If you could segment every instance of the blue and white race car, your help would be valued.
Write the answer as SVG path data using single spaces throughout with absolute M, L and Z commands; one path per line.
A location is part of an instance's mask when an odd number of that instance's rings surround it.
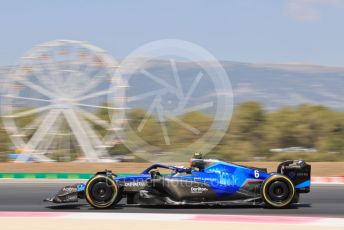
M 191 161 L 190 167 L 183 167 L 160 164 L 154 164 L 144 170 L 141 174 L 130 176 L 118 176 L 108 170 L 96 173 L 86 184 L 81 183 L 64 187 L 54 196 L 44 200 L 56 203 L 65 203 L 76 202 L 80 199 L 86 199 L 91 206 L 98 209 L 104 209 L 114 207 L 122 198 L 126 198 L 126 204 L 147 205 L 201 205 L 205 204 L 218 205 L 222 205 L 238 203 L 243 204 L 252 204 L 265 205 L 272 208 L 287 208 L 294 203 L 298 203 L 300 193 L 309 193 L 310 189 L 311 166 L 302 160 L 292 160 L 281 163 L 278 167 L 276 172 L 268 173 L 266 169 L 244 166 L 215 159 L 204 159 L 201 154 L 195 154 Z M 166 169 L 170 170 L 170 174 L 161 174 L 158 169 Z

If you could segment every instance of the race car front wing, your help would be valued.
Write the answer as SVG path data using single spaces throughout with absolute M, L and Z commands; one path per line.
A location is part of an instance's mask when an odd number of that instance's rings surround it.
M 84 196 L 84 194 L 85 184 L 81 183 L 77 183 L 79 184 L 69 185 L 64 187 L 60 190 L 52 197 L 50 197 L 43 200 L 46 201 L 56 203 L 67 203 L 78 202 L 78 199 L 82 199 Z

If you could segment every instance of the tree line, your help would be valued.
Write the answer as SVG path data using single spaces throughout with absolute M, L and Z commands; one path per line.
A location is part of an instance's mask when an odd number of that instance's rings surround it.
M 223 135 L 222 139 L 209 155 L 233 161 L 274 160 L 296 159 L 300 158 L 313 161 L 344 161 L 344 113 L 324 106 L 308 104 L 305 104 L 293 107 L 283 107 L 279 109 L 270 111 L 265 109 L 261 103 L 252 101 L 239 104 L 234 110 L 229 128 Z M 142 109 L 131 109 L 127 114 L 128 124 L 130 127 L 130 132 L 125 133 L 124 137 L 129 140 L 134 139 L 130 136 L 134 134 L 150 144 L 158 147 L 163 151 L 172 151 L 179 148 L 181 149 L 193 142 L 210 129 L 213 122 L 212 115 L 199 112 L 195 112 L 184 114 L 179 117 L 180 121 L 198 129 L 200 134 L 196 135 L 173 121 L 165 121 L 164 124 L 169 134 L 170 144 L 166 145 L 159 120 L 153 115 L 146 119 L 144 128 L 139 128 L 142 119 L 145 119 L 146 111 Z M 0 161 L 7 161 L 6 155 L 10 152 L 14 152 L 9 138 L 1 125 L 0 142 Z M 292 147 L 314 148 L 318 152 L 271 152 L 270 150 L 276 148 L 287 148 Z M 132 153 L 124 144 L 116 144 L 110 150 L 110 154 L 115 155 Z M 103 110 L 99 110 L 95 113 L 103 119 L 109 119 L 107 111 Z M 102 128 L 94 125 L 94 128 L 100 133 L 106 133 Z M 78 150 L 74 149 L 75 155 L 78 156 Z
M 342 161 L 344 158 L 344 113 L 330 109 L 324 106 L 305 104 L 294 107 L 284 107 L 274 111 L 266 111 L 260 102 L 245 102 L 237 107 L 233 115 L 231 126 L 219 145 L 215 148 L 214 152 L 221 155 L 230 160 L 250 160 L 257 159 L 278 160 L 302 158 L 314 161 Z M 273 153 L 269 150 L 275 148 L 287 148 L 294 147 L 315 148 L 319 152 L 305 153 Z
M 344 113 L 321 105 L 304 104 L 293 107 L 283 107 L 279 109 L 271 111 L 265 109 L 261 103 L 253 101 L 248 101 L 237 106 L 234 110 L 229 128 L 219 143 L 209 154 L 213 156 L 228 160 L 237 161 L 269 160 L 304 159 L 314 161 L 344 161 Z M 136 134 L 149 143 L 155 146 L 161 145 L 161 148 L 166 151 L 189 145 L 199 137 L 172 122 L 165 122 L 168 131 L 174 135 L 171 138 L 171 145 L 164 145 L 163 137 L 159 123 L 156 117 L 152 116 L 146 123 L 145 128 Z M 214 118 L 210 115 L 197 112 L 181 115 L 180 120 L 200 130 L 201 134 L 205 132 L 210 128 Z M 137 109 L 129 112 L 130 127 L 135 131 L 146 114 L 144 110 Z M 276 148 L 288 148 L 290 147 L 314 148 L 317 152 L 281 152 L 277 153 L 269 150 Z M 124 145 L 117 145 L 112 150 L 113 154 L 131 153 Z M 126 136 L 130 140 L 130 133 Z

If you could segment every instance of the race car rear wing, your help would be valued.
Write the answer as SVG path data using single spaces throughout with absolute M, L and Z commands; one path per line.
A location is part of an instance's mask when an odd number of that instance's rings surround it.
M 302 193 L 307 193 L 310 191 L 311 179 L 311 165 L 307 164 L 304 160 L 288 160 L 279 164 L 278 168 L 277 169 L 277 173 L 279 173 L 284 175 L 291 179 L 294 184 L 297 191 L 297 192 Z

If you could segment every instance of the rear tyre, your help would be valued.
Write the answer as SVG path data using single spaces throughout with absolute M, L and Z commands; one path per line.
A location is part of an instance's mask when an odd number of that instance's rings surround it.
M 287 177 L 283 175 L 275 174 L 265 180 L 262 185 L 261 194 L 263 200 L 266 205 L 271 208 L 287 208 L 293 203 L 295 195 L 296 195 L 295 188 L 293 182 Z
M 292 201 L 293 204 L 299 203 L 300 195 L 299 193 L 295 193 L 294 197 Z
M 96 175 L 87 182 L 85 190 L 85 194 L 87 202 L 93 207 L 99 209 L 105 209 L 113 207 L 114 205 L 118 203 L 121 197 L 121 193 L 119 190 L 118 186 L 114 180 L 114 179 L 105 175 Z

